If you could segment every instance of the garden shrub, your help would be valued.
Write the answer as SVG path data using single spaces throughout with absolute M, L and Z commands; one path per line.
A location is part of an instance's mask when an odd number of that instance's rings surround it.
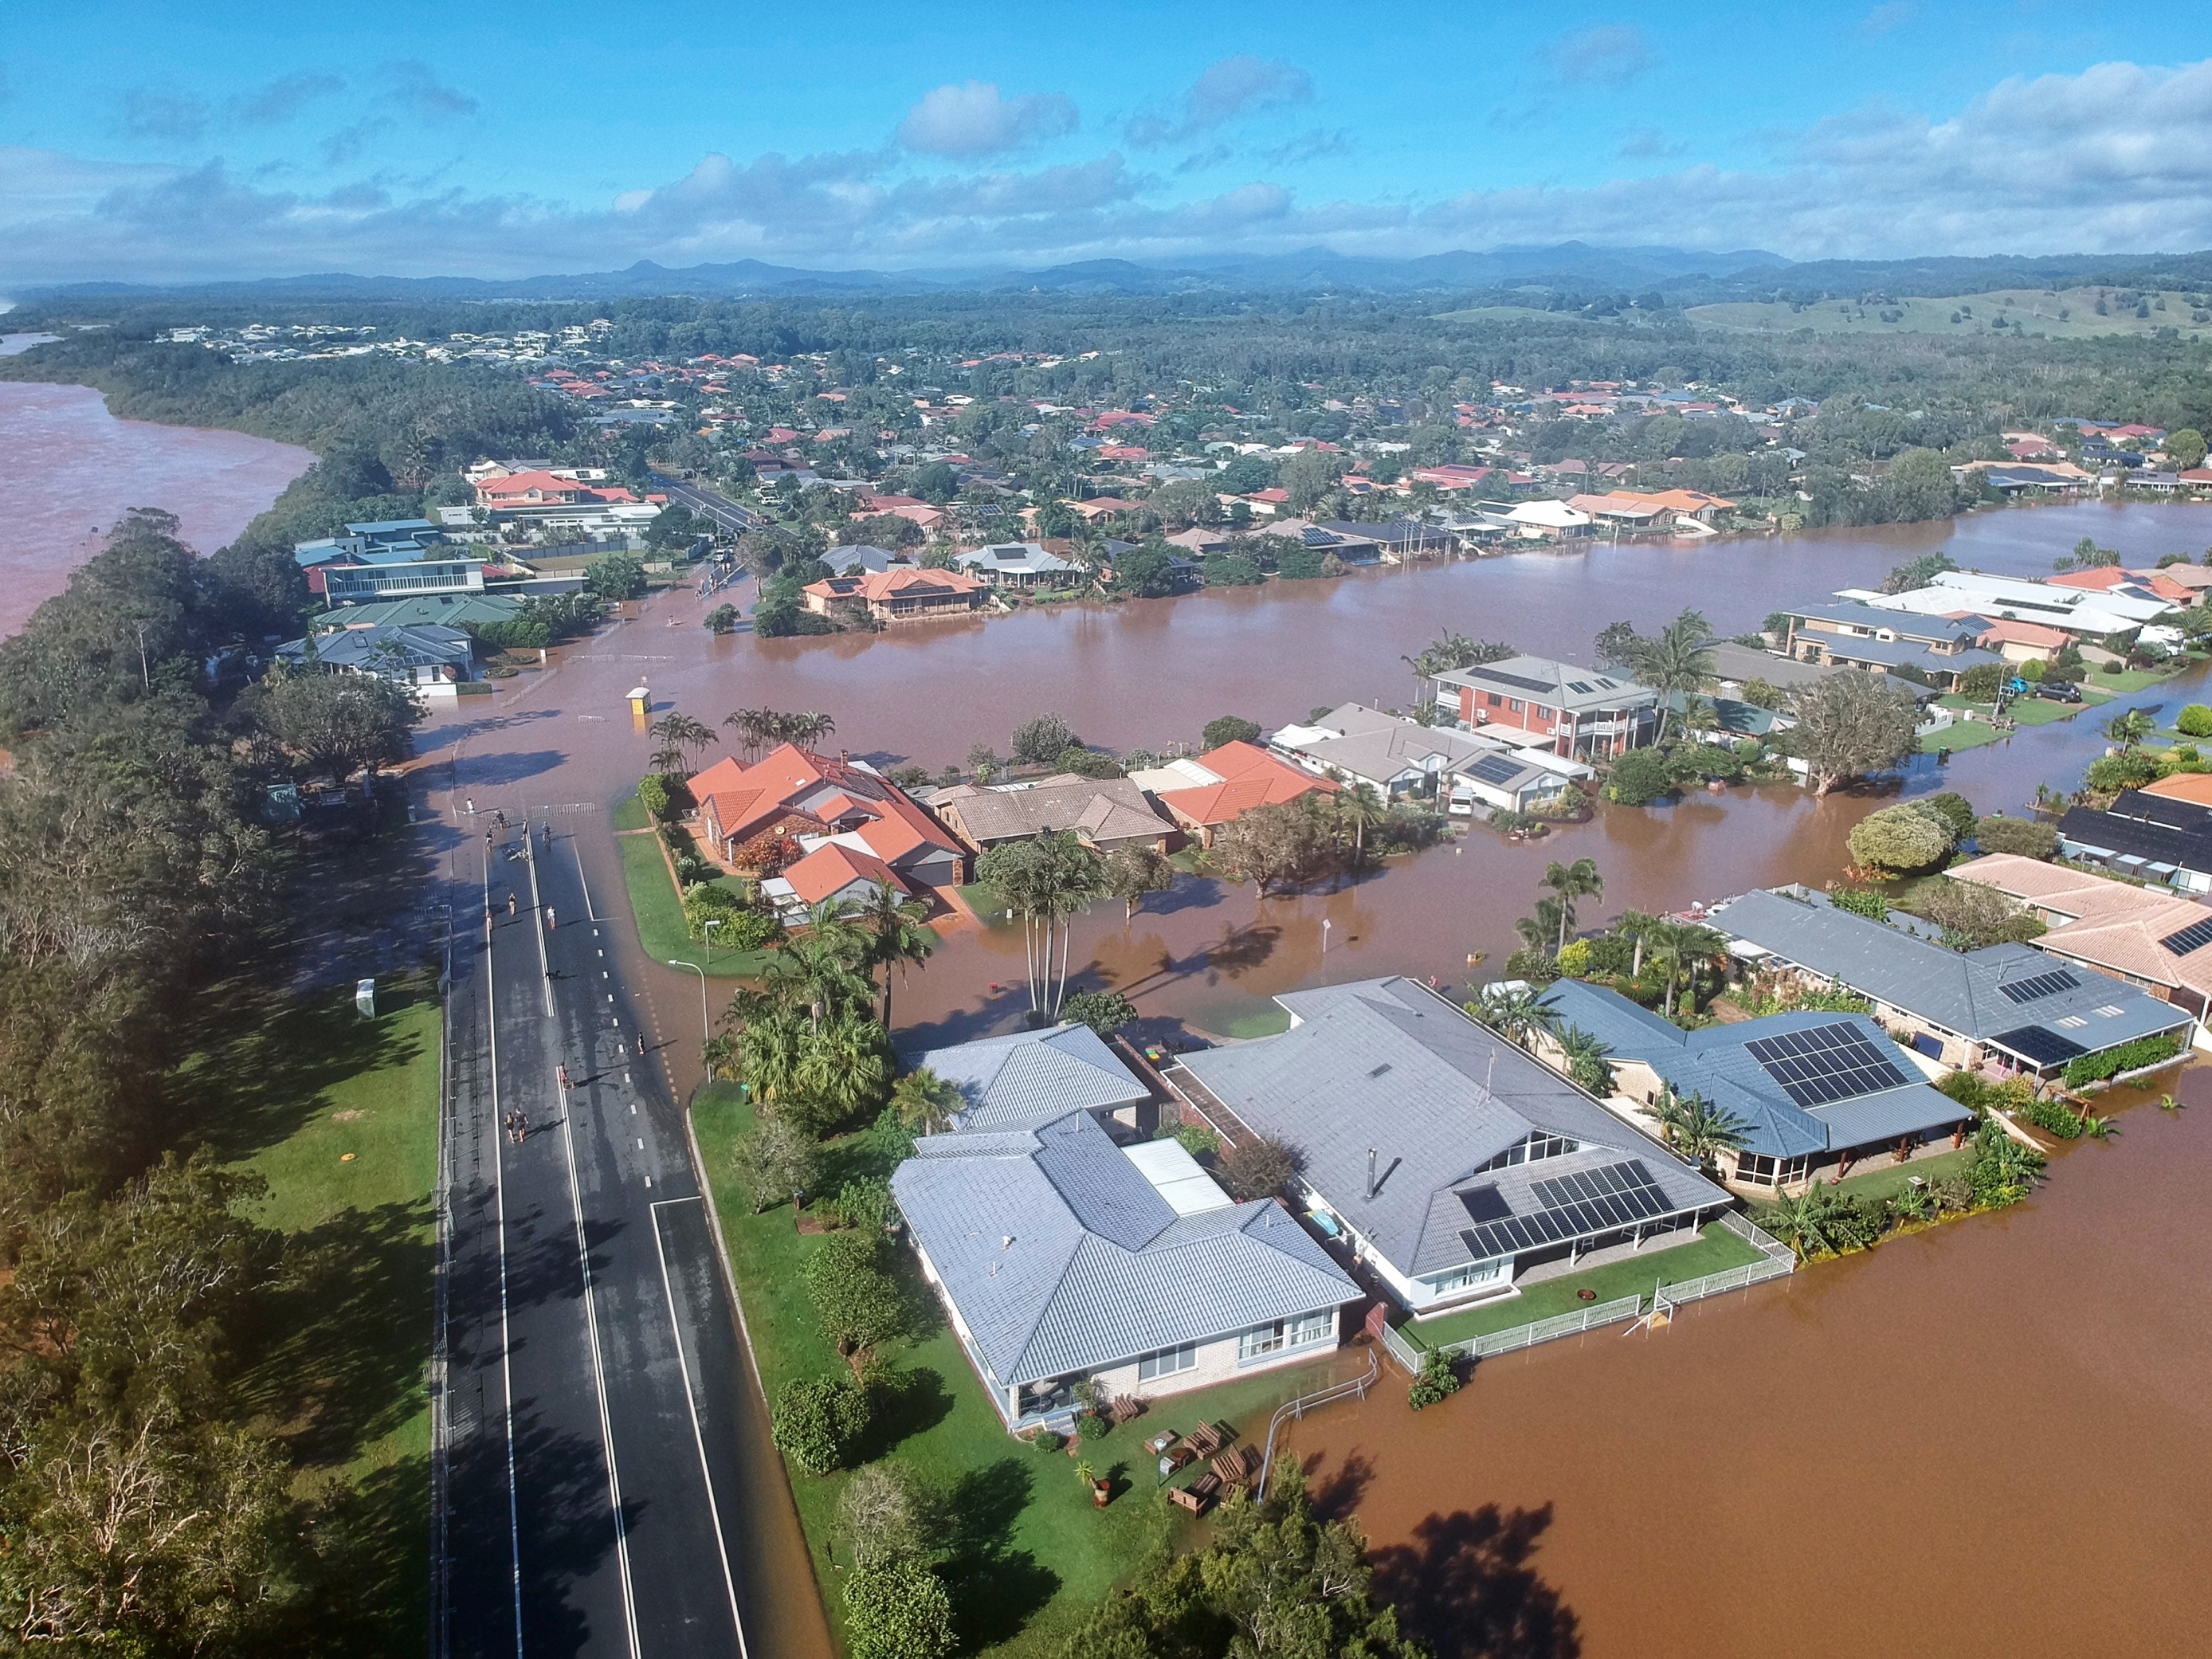
M 2212 708 L 2203 704 L 2191 704 L 2182 708 L 2176 720 L 2176 729 L 2185 736 L 2200 738 L 2212 737 Z
M 910 1559 L 896 1559 L 854 1571 L 845 1584 L 846 1646 L 850 1659 L 939 1659 L 955 1646 L 950 1599 L 941 1578 L 924 1563 Z
M 844 1466 L 868 1425 L 871 1403 L 864 1388 L 851 1380 L 830 1376 L 795 1380 L 786 1385 L 775 1401 L 771 1424 L 773 1440 L 804 1473 L 819 1476 Z
M 1954 838 L 1944 818 L 1914 804 L 1904 804 L 1879 810 L 1853 827 L 1847 836 L 1847 847 L 1854 861 L 1862 866 L 1900 873 L 1928 869 L 1942 861 L 1953 848 Z
M 665 820 L 669 815 L 670 799 L 666 785 L 659 775 L 649 775 L 641 780 L 638 788 L 639 799 L 651 817 L 656 820 Z
M 1461 1385 L 1454 1361 L 1450 1356 L 1439 1348 L 1425 1351 L 1419 1372 L 1409 1387 L 1409 1405 L 1417 1411 L 1443 1401 L 1456 1392 Z
M 2148 1066 L 2172 1059 L 2181 1052 L 2179 1042 L 2173 1036 L 2162 1035 L 2137 1039 L 2098 1054 L 2081 1055 L 2069 1063 L 2063 1079 L 2069 1088 L 2076 1088 L 2088 1083 L 2106 1080 L 2121 1073 Z
M 1887 921 L 1890 908 L 1887 896 L 1879 891 L 1869 889 L 1846 887 L 1835 890 L 1829 896 L 1836 908 L 1877 921 Z
M 2078 1139 L 2083 1132 L 2083 1124 L 2080 1116 L 2057 1101 L 2032 1098 L 2013 1108 L 2013 1115 L 2016 1119 L 2042 1129 L 2063 1139 Z
M 717 944 L 726 944 L 736 920 L 746 908 L 743 900 L 729 889 L 708 880 L 685 888 L 681 899 L 690 938 L 697 942 L 707 939 L 706 924 L 710 921 L 721 924 L 715 928 Z
M 1674 784 L 1667 759 L 1651 749 L 1636 749 L 1614 759 L 1601 793 L 1608 800 L 1632 806 L 1652 804 L 1674 793 Z
M 2056 853 L 2058 836 L 2055 825 L 2036 821 L 1995 815 L 1977 821 L 1973 836 L 1980 851 L 1985 854 L 2005 853 L 2048 860 Z

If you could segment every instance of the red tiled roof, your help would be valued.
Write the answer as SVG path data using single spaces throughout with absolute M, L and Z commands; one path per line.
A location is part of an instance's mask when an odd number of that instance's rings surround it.
M 1231 742 L 1196 757 L 1196 763 L 1222 778 L 1222 783 L 1163 793 L 1158 799 L 1181 818 L 1208 827 L 1224 823 L 1254 807 L 1291 801 L 1310 793 L 1334 793 L 1339 786 L 1311 775 L 1249 743 Z
M 872 884 L 888 882 L 895 890 L 903 893 L 908 890 L 892 869 L 880 859 L 832 842 L 824 845 L 787 867 L 782 873 L 798 896 L 810 905 L 820 903 L 858 882 Z
M 727 757 L 695 775 L 689 785 L 703 814 L 710 814 L 724 839 L 744 840 L 787 814 L 799 813 L 827 826 L 863 817 L 857 831 L 881 859 L 896 861 L 927 847 L 961 854 L 963 847 L 917 804 L 883 777 L 843 761 L 813 755 L 787 743 L 750 768 Z M 798 805 L 806 795 L 826 786 L 834 792 L 809 809 Z

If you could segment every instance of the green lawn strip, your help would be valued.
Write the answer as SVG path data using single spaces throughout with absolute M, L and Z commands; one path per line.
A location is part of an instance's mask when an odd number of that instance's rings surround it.
M 1649 1294 L 1656 1282 L 1677 1283 L 1758 1261 L 1761 1255 L 1743 1238 L 1716 1222 L 1704 1228 L 1698 1240 L 1537 1284 L 1507 1301 L 1429 1321 L 1409 1321 L 1400 1328 L 1401 1334 L 1425 1346 L 1440 1346 L 1543 1320 L 1635 1293 Z M 1595 1292 L 1591 1303 L 1584 1303 L 1576 1293 L 1585 1288 Z
M 1013 1658 L 1055 1650 L 1079 1621 L 1134 1569 L 1158 1540 L 1184 1537 L 1188 1524 L 1159 1492 L 1144 1439 L 1166 1427 L 1186 1432 L 1202 1420 L 1226 1419 L 1248 1437 L 1262 1437 L 1273 1407 L 1313 1383 L 1314 1369 L 1304 1367 L 1171 1400 L 1082 1449 L 1081 1457 L 1116 1482 L 1116 1498 L 1103 1511 L 1096 1509 L 1064 1452 L 1044 1453 L 1007 1435 L 951 1330 L 932 1309 L 929 1334 L 891 1356 L 887 1424 L 867 1454 L 904 1460 L 947 1497 L 961 1536 L 944 1574 L 953 1597 L 963 1650 Z M 789 1381 L 840 1371 L 842 1364 L 820 1334 L 799 1273 L 823 1236 L 798 1234 L 787 1204 L 760 1216 L 728 1171 L 732 1143 L 752 1123 L 752 1112 L 732 1085 L 711 1085 L 694 1099 L 693 1117 L 766 1393 L 771 1402 Z M 833 1625 L 842 1627 L 842 1547 L 837 1543 L 836 1511 L 846 1474 L 815 1478 L 792 1471 L 789 1478 Z M 830 1143 L 822 1183 L 825 1192 L 859 1175 L 888 1172 L 883 1144 L 863 1133 Z
M 191 1058 L 179 1076 L 183 1095 L 204 1109 L 213 1148 L 236 1168 L 262 1176 L 270 1190 L 248 1212 L 286 1237 L 287 1279 L 237 1388 L 293 1445 L 301 1462 L 300 1488 L 325 1494 L 323 1536 L 347 1583 L 339 1602 L 370 1637 L 396 1650 L 416 1639 L 427 1617 L 430 1425 L 427 1372 L 433 1334 L 440 1016 L 434 979 L 380 981 L 377 1018 L 362 1019 L 345 988 L 270 1004 L 259 1018 L 232 1026 Z
M 641 945 L 654 960 L 703 967 L 711 977 L 755 978 L 763 971 L 768 952 L 713 950 L 691 939 L 665 857 L 655 835 L 630 835 L 617 838 L 629 898 Z M 736 884 L 720 878 L 724 885 L 735 887 Z
M 988 925 L 997 926 L 1007 925 L 1006 899 L 996 888 L 988 884 L 975 883 L 960 886 L 957 890 L 962 898 L 981 920 Z
M 1886 1157 L 1876 1160 L 1874 1167 L 1846 1177 L 1838 1186 L 1839 1192 L 1856 1198 L 1876 1201 L 1893 1196 L 1916 1177 L 1931 1182 L 1948 1176 L 1964 1174 L 1973 1158 L 1973 1148 L 1946 1149 L 1939 1153 L 1923 1153 L 1901 1164 L 1890 1163 Z
M 617 831 L 633 831 L 650 828 L 650 817 L 639 797 L 633 792 L 615 808 L 614 823 Z

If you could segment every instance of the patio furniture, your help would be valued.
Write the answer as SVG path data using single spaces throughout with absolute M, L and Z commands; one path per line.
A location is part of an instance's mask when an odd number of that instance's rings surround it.
M 1185 1488 L 1170 1488 L 1170 1498 L 1171 1502 L 1195 1515 L 1202 1515 L 1218 1493 L 1221 1484 L 1218 1478 L 1211 1474 L 1202 1475 Z
M 1207 1458 L 1218 1451 L 1227 1443 L 1219 1425 L 1211 1423 L 1202 1423 L 1192 1431 L 1188 1437 L 1189 1443 L 1197 1456 Z
M 1248 1444 L 1213 1457 L 1211 1467 L 1213 1474 L 1225 1485 L 1247 1485 L 1257 1472 L 1259 1454 Z
M 1109 1413 L 1112 1422 L 1116 1425 L 1128 1421 L 1142 1414 L 1146 1410 L 1146 1402 L 1139 1396 L 1126 1395 L 1114 1398 Z
M 1163 1462 L 1170 1466 L 1172 1470 L 1178 1471 L 1197 1462 L 1197 1455 L 1188 1443 L 1175 1444 L 1167 1449 L 1160 1455 Z
M 1164 1452 L 1181 1437 L 1177 1431 L 1165 1430 L 1152 1437 L 1145 1443 L 1147 1451 L 1156 1455 Z

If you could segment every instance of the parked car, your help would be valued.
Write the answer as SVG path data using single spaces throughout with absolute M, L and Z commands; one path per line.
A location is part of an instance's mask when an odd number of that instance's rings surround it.
M 2042 698 L 2071 703 L 2077 703 L 2082 702 L 2082 695 L 2078 686 L 2071 682 L 2047 680 L 2037 684 L 2033 695 Z

